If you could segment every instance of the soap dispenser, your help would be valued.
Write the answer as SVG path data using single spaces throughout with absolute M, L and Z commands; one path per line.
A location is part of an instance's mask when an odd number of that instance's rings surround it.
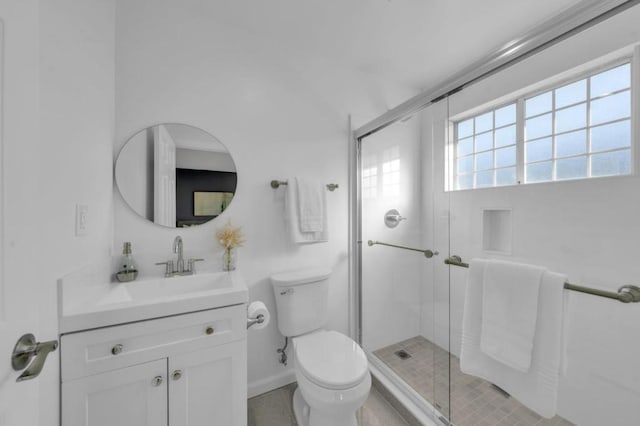
M 124 242 L 123 246 L 123 250 L 119 265 L 119 269 L 116 275 L 117 280 L 121 282 L 127 282 L 135 280 L 138 274 L 138 271 L 133 258 L 132 253 L 131 242 Z

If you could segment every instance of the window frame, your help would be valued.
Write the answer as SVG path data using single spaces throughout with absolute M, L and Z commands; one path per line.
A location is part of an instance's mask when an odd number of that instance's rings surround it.
M 525 88 L 518 90 L 511 96 L 507 95 L 499 98 L 499 102 L 489 102 L 483 106 L 472 108 L 469 112 L 459 114 L 449 120 L 452 138 L 449 166 L 451 170 L 451 183 L 447 186 L 446 191 L 463 191 L 483 189 L 491 189 L 523 185 L 569 182 L 593 179 L 612 178 L 635 176 L 638 168 L 637 154 L 638 150 L 638 135 L 640 127 L 640 123 L 636 115 L 640 113 L 638 105 L 640 98 L 640 84 L 638 84 L 640 47 L 635 47 L 632 52 L 627 52 L 612 60 L 602 61 L 598 65 L 591 66 L 569 74 L 561 73 L 562 77 L 556 76 L 548 79 L 540 85 L 532 85 L 536 88 L 529 91 Z M 629 90 L 630 96 L 630 115 L 628 119 L 630 123 L 630 168 L 629 173 L 623 174 L 596 176 L 590 176 L 591 170 L 589 144 L 585 154 L 573 156 L 556 157 L 555 96 L 553 100 L 552 108 L 549 112 L 553 114 L 552 119 L 552 157 L 548 160 L 554 163 L 552 180 L 526 182 L 525 143 L 525 127 L 526 120 L 525 101 L 540 95 L 577 82 L 586 78 L 588 85 L 590 77 L 629 63 L 630 69 L 630 84 L 629 89 L 622 89 L 594 99 L 599 99 Z M 516 180 L 514 184 L 483 186 L 475 186 L 475 177 L 473 187 L 463 188 L 458 188 L 457 154 L 458 134 L 458 124 L 465 121 L 502 108 L 515 103 L 516 107 Z M 572 158 L 586 155 L 588 161 L 587 170 L 587 176 L 557 180 L 555 162 L 559 159 Z M 587 112 L 587 123 L 584 129 L 588 132 L 592 127 L 624 121 L 626 118 L 591 126 L 589 122 L 591 102 L 595 100 L 588 97 L 585 101 Z M 563 106 L 560 110 L 581 104 L 578 103 Z M 624 148 L 601 151 L 603 153 L 626 149 Z M 468 155 L 476 155 L 474 151 Z

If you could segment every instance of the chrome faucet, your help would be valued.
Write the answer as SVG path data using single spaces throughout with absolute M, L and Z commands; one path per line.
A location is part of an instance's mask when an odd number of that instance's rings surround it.
M 177 275 L 191 275 L 195 274 L 195 262 L 204 261 L 202 258 L 192 258 L 188 259 L 186 269 L 185 266 L 185 261 L 183 255 L 183 241 L 181 236 L 176 236 L 173 243 L 173 252 L 177 254 L 177 258 L 174 269 L 174 260 L 170 260 L 156 263 L 156 265 L 166 265 L 164 277 L 171 277 Z
M 182 236 L 176 236 L 174 240 L 173 247 L 173 251 L 178 255 L 177 260 L 177 267 L 176 271 L 179 273 L 183 273 L 184 271 L 183 245 L 183 241 L 181 237 Z

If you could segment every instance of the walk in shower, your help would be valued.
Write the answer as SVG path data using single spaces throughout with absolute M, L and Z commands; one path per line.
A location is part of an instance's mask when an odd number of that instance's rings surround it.
M 460 267 L 473 258 L 492 258 L 534 264 L 566 274 L 572 282 L 607 289 L 615 297 L 618 284 L 636 283 L 640 274 L 632 255 L 618 249 L 640 239 L 640 227 L 620 225 L 637 222 L 640 211 L 638 164 L 638 126 L 631 123 L 632 111 L 638 111 L 640 95 L 630 94 L 629 108 L 610 108 L 597 117 L 599 105 L 628 95 L 640 79 L 640 39 L 633 29 L 640 16 L 638 2 L 612 2 L 610 11 L 574 8 L 560 20 L 542 27 L 520 40 L 521 53 L 517 44 L 462 73 L 438 89 L 412 99 L 354 132 L 353 169 L 353 226 L 356 332 L 376 375 L 438 424 L 473 425 L 517 425 L 624 424 L 638 417 L 633 404 L 640 392 L 637 381 L 625 376 L 622 367 L 640 355 L 640 346 L 629 347 L 618 328 L 637 333 L 638 314 L 619 302 L 581 293 L 585 288 L 568 283 L 571 295 L 565 298 L 564 340 L 558 410 L 573 421 L 558 415 L 546 420 L 489 381 L 461 372 L 459 362 L 468 268 Z M 615 406 L 625 414 L 612 422 L 605 408 Z M 546 97 L 552 100 L 548 109 L 534 110 L 534 102 Z M 556 40 L 521 57 L 531 47 L 532 39 L 544 45 L 545 39 Z M 608 90 L 597 94 L 595 87 L 603 81 L 613 82 Z M 567 115 L 584 109 L 584 115 L 567 124 Z M 534 126 L 549 116 L 549 133 Z M 611 250 L 589 252 L 594 245 L 603 244 Z M 579 20 L 588 24 L 566 36 Z M 562 152 L 568 139 L 573 140 L 570 154 Z M 549 142 L 549 158 L 544 157 L 542 145 Z M 565 102 L 562 97 L 571 90 L 575 99 Z M 582 141 L 575 142 L 576 135 L 583 135 L 584 151 L 579 151 Z M 596 322 L 594 312 L 602 312 L 606 319 Z M 609 391 L 605 396 L 598 386 Z

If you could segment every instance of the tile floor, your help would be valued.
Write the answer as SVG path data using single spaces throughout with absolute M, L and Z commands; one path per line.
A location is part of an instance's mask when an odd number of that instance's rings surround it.
M 558 416 L 548 419 L 542 418 L 512 398 L 504 395 L 485 380 L 462 373 L 459 367 L 459 359 L 421 336 L 417 336 L 410 339 L 377 350 L 373 353 L 402 378 L 423 397 L 435 405 L 444 414 L 448 414 L 451 408 L 450 418 L 455 426 L 531 426 L 564 426 L 573 424 Z M 411 356 L 403 360 L 394 353 L 401 350 L 405 351 Z
M 297 385 L 295 383 L 249 399 L 248 404 L 248 426 L 297 426 L 293 412 L 292 403 L 292 397 Z M 358 422 L 360 426 L 404 426 L 409 425 L 373 386 L 369 397 L 358 413 Z

